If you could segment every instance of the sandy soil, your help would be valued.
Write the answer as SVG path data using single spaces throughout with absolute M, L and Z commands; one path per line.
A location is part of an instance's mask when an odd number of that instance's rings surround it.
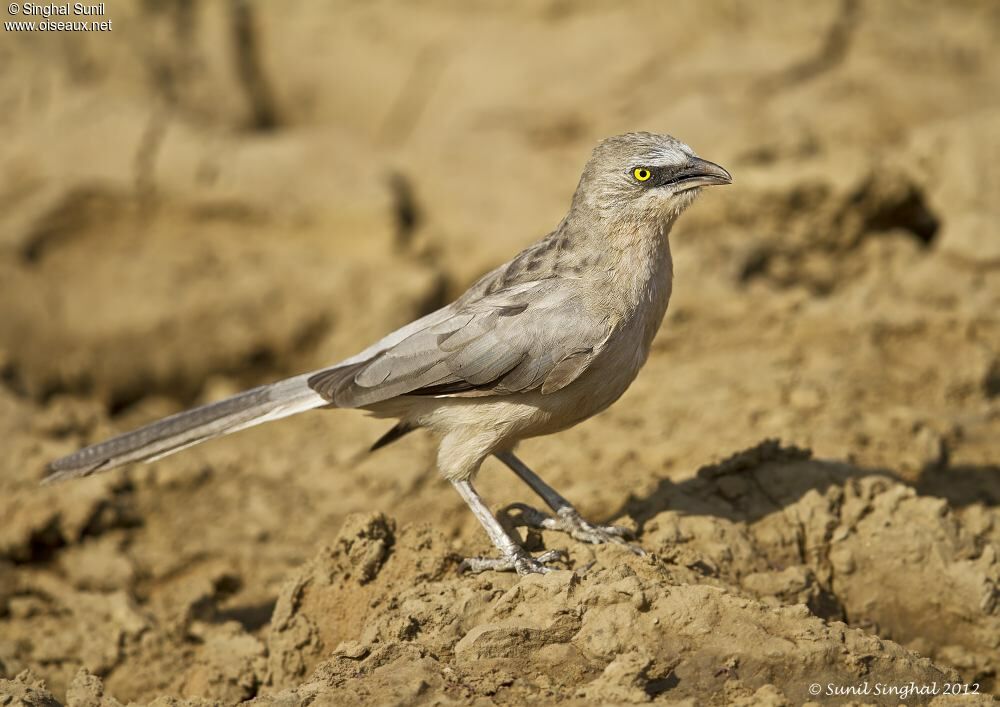
M 0 705 L 261 704 L 792 704 L 809 701 L 808 685 L 977 683 L 983 695 L 1000 693 L 1000 99 L 1000 7 L 994 2 L 515 2 L 474 10 L 465 2 L 107 3 L 111 34 L 4 33 L 0 57 L 0 475 Z M 735 186 L 705 193 L 674 231 L 675 296 L 649 362 L 628 394 L 608 412 L 564 434 L 523 444 L 522 457 L 593 519 L 633 525 L 648 556 L 577 544 L 551 532 L 526 534 L 530 547 L 567 549 L 567 569 L 546 576 L 458 575 L 459 557 L 490 551 L 484 534 L 434 469 L 432 440 L 417 433 L 371 456 L 365 452 L 386 425 L 348 412 L 316 412 L 219 440 L 157 463 L 50 489 L 37 486 L 47 459 L 182 407 L 337 360 L 448 298 L 559 222 L 593 142 L 633 128 L 670 132 L 734 172 Z M 497 462 L 485 464 L 479 487 L 496 509 L 533 497 Z M 941 694 L 908 696 L 907 703 L 951 703 Z M 867 694 L 854 701 L 894 703 L 900 698 Z

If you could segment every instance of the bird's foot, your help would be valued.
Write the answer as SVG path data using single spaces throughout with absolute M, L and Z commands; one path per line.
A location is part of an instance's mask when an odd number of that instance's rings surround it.
M 560 550 L 553 550 L 545 552 L 534 558 L 522 549 L 498 558 L 466 558 L 462 562 L 458 570 L 476 573 L 490 570 L 495 571 L 516 571 L 518 575 L 524 575 L 536 573 L 543 574 L 550 572 L 554 569 L 547 564 L 551 562 L 565 559 L 565 553 Z
M 645 550 L 626 541 L 634 537 L 634 533 L 627 528 L 611 525 L 604 526 L 592 524 L 586 520 L 573 508 L 562 508 L 554 517 L 522 503 L 515 503 L 509 507 L 521 511 L 516 523 L 529 527 L 563 532 L 580 541 L 592 544 L 614 543 L 628 547 L 635 555 L 646 555 Z

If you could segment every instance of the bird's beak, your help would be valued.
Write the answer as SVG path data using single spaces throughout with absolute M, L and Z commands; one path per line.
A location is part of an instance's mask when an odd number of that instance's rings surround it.
M 728 171 L 719 165 L 692 155 L 685 166 L 673 181 L 678 185 L 680 191 L 688 190 L 693 188 L 712 185 L 724 185 L 732 183 L 732 176 Z

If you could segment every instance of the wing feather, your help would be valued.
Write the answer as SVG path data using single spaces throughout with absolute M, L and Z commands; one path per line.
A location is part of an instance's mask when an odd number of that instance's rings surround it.
M 539 390 L 545 395 L 561 389 L 580 376 L 587 369 L 610 334 L 610 323 L 593 316 L 576 295 L 572 281 L 552 279 L 522 283 L 480 296 L 463 298 L 451 306 L 452 311 L 430 318 L 426 327 L 411 331 L 367 360 L 315 374 L 308 383 L 322 396 L 339 407 L 365 407 L 402 395 L 464 396 L 507 395 Z

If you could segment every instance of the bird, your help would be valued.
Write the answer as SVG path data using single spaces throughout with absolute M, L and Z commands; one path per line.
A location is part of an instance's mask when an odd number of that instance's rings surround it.
M 566 215 L 554 230 L 475 282 L 456 300 L 394 331 L 357 354 L 331 366 L 266 385 L 156 421 L 50 462 L 43 484 L 81 477 L 133 462 L 152 461 L 207 440 L 309 410 L 335 408 L 360 409 L 379 418 L 394 419 L 397 423 L 371 447 L 374 451 L 422 427 L 437 438 L 437 467 L 478 519 L 499 556 L 467 558 L 461 565 L 467 571 L 516 571 L 519 575 L 550 572 L 564 554 L 553 550 L 534 556 L 499 522 L 473 484 L 481 465 L 491 455 L 501 460 L 549 506 L 551 515 L 519 503 L 525 525 L 562 531 L 581 542 L 626 544 L 640 554 L 625 528 L 590 523 L 562 496 L 514 454 L 519 441 L 562 431 L 606 409 L 626 391 L 646 361 L 654 337 L 664 318 L 672 291 L 673 269 L 669 239 L 672 226 L 705 186 L 732 184 L 732 176 L 722 166 L 701 158 L 686 144 L 667 134 L 634 131 L 599 141 L 583 170 Z

